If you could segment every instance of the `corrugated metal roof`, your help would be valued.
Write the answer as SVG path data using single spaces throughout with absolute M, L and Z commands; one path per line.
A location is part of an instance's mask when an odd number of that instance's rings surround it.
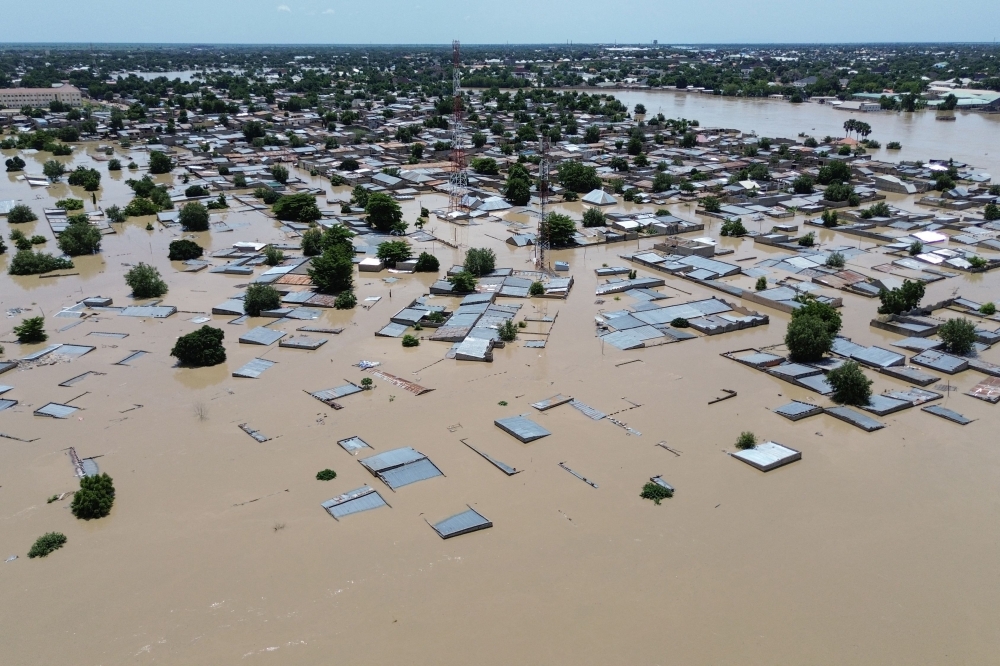
M 264 345 L 270 345 L 277 341 L 286 335 L 285 332 L 264 327 L 257 327 L 245 333 L 238 338 L 240 343 Z
M 135 350 L 129 355 L 114 365 L 128 365 L 132 361 L 137 359 L 147 354 L 148 352 L 140 350 Z
M 965 425 L 972 422 L 975 419 L 970 419 L 958 413 L 943 407 L 936 405 L 929 405 L 921 408 L 921 410 L 940 417 L 952 421 L 961 425 Z
M 359 436 L 354 436 L 349 438 L 343 439 L 337 442 L 344 450 L 354 455 L 359 451 L 365 448 L 372 448 L 363 440 Z
M 351 384 L 341 386 L 330 389 L 319 391 L 309 394 L 323 402 L 330 401 L 356 393 L 363 391 L 358 385 Z
M 432 528 L 444 539 L 492 527 L 492 522 L 471 508 L 468 510 L 445 519 L 437 523 L 432 525 Z
M 34 413 L 37 416 L 45 416 L 62 419 L 67 418 L 80 409 L 69 405 L 51 402 L 35 410 Z
M 444 475 L 427 457 L 417 461 L 379 473 L 379 477 L 391 488 L 394 489 L 420 481 Z
M 338 519 L 344 516 L 381 507 L 388 505 L 375 489 L 367 485 L 326 501 L 321 504 L 334 518 Z
M 372 472 L 377 473 L 426 458 L 426 456 L 410 447 L 402 447 L 371 456 L 362 460 L 358 461 Z
M 61 347 L 61 344 L 53 344 L 19 359 L 22 361 L 32 361 L 43 357 L 53 352 Z
M 303 335 L 292 336 L 279 342 L 279 347 L 309 350 L 316 350 L 328 341 L 322 338 L 315 338 Z
M 161 318 L 165 318 L 170 316 L 177 312 L 177 308 L 172 306 L 126 306 L 119 314 L 123 316 Z
M 556 395 L 551 397 L 531 404 L 531 406 L 540 411 L 544 411 L 554 407 L 562 405 L 571 402 L 574 398 L 560 394 Z
M 528 418 L 521 416 L 516 416 L 495 420 L 495 425 L 521 441 L 527 443 L 552 434 L 544 428 Z
M 97 348 L 93 346 L 83 345 L 64 344 L 59 347 L 58 352 L 59 354 L 74 357 L 81 357 Z
M 0 411 L 2 411 L 18 404 L 18 401 L 13 399 L 0 399 Z
M 734 457 L 741 460 L 762 471 L 768 471 L 797 460 L 801 460 L 801 452 L 795 450 L 773 442 L 765 442 L 750 449 L 737 451 L 730 454 Z
M 397 338 L 405 334 L 408 328 L 406 325 L 395 323 L 390 323 L 375 334 L 377 336 Z
M 258 378 L 262 373 L 276 363 L 267 359 L 255 358 L 232 373 L 234 377 L 251 378 Z
M 93 458 L 86 458 L 81 461 L 85 478 L 86 477 L 99 475 L 99 466 Z

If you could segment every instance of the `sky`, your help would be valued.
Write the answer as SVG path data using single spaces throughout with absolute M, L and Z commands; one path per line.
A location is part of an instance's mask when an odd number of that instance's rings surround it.
M 40 5 L 30 2 L 9 2 L 3 11 L 3 42 L 266 44 L 443 44 L 458 39 L 467 44 L 538 43 L 648 43 L 658 39 L 660 44 L 884 42 L 994 42 L 1000 34 L 1000 3 L 996 0 L 765 0 L 756 3 L 743 0 L 382 0 L 374 2 L 331 0 L 48 0 Z

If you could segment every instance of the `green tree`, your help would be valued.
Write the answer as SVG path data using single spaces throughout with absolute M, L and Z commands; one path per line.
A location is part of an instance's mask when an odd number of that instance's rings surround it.
M 652 500 L 656 506 L 660 505 L 661 500 L 670 498 L 674 495 L 672 490 L 656 483 L 648 482 L 643 487 L 640 494 L 640 498 Z
M 604 226 L 606 222 L 605 214 L 599 208 L 588 208 L 583 215 L 582 221 L 584 227 L 593 227 Z
M 271 165 L 270 172 L 274 180 L 282 184 L 287 183 L 289 176 L 289 172 L 287 168 L 279 164 Z
M 173 161 L 164 153 L 160 151 L 151 151 L 149 161 L 149 172 L 152 174 L 162 174 L 169 173 L 174 167 Z
M 830 228 L 835 228 L 838 224 L 838 215 L 836 211 L 832 210 L 825 210 L 822 215 L 822 222 L 825 227 Z
M 270 266 L 279 266 L 285 259 L 284 252 L 271 244 L 264 249 L 265 259 L 265 263 Z
M 30 558 L 46 557 L 47 555 L 60 548 L 67 542 L 66 536 L 61 533 L 53 532 L 49 532 L 38 538 L 32 546 L 27 555 Z
M 316 474 L 316 480 L 327 481 L 335 479 L 337 475 L 335 471 L 331 469 L 324 469 Z
M 562 214 L 553 212 L 548 214 L 546 224 L 550 245 L 557 247 L 570 245 L 574 243 L 574 235 L 576 231 L 575 223 L 569 216 Z
M 281 295 L 273 286 L 266 284 L 250 284 L 247 288 L 244 297 L 244 310 L 247 315 L 254 317 L 259 317 L 263 311 L 274 310 L 280 307 Z
M 398 203 L 387 194 L 380 192 L 370 193 L 365 210 L 368 216 L 368 221 L 378 230 L 382 232 L 396 231 L 400 232 L 404 231 L 407 225 L 402 219 L 402 211 Z
M 66 171 L 65 166 L 60 162 L 53 160 L 48 160 L 43 165 L 43 174 L 52 182 L 57 182 Z
M 46 273 L 57 270 L 71 269 L 75 266 L 72 261 L 66 259 L 54 257 L 49 254 L 37 251 L 21 250 L 15 254 L 8 268 L 8 274 L 13 275 L 29 275 Z
M 181 364 L 196 367 L 214 366 L 226 361 L 226 352 L 222 342 L 224 338 L 224 330 L 205 325 L 189 334 L 179 337 L 169 355 L 176 357 Z
M 329 227 L 323 232 L 320 245 L 322 251 L 334 246 L 340 246 L 352 254 L 354 253 L 354 247 L 351 240 L 355 235 L 344 225 L 339 224 Z
M 658 193 L 670 190 L 674 183 L 674 179 L 670 174 L 663 172 L 657 172 L 654 177 L 653 182 L 653 191 Z
M 495 159 L 486 157 L 482 158 L 476 158 L 471 161 L 471 168 L 477 173 L 485 175 L 497 175 L 499 172 L 499 168 Z
M 200 258 L 204 252 L 203 248 L 196 243 L 186 239 L 181 239 L 170 242 L 168 249 L 168 259 L 174 261 L 183 261 Z
M 44 329 L 44 319 L 43 315 L 24 319 L 20 325 L 14 327 L 13 331 L 20 344 L 31 344 L 44 342 L 48 337 Z
M 495 270 L 496 256 L 493 250 L 485 248 L 470 248 L 466 253 L 463 266 L 466 271 L 477 277 L 485 275 Z
M 80 186 L 84 187 L 85 191 L 95 191 L 99 189 L 100 185 L 101 175 L 97 170 L 83 166 L 79 166 L 68 176 L 68 184 L 72 186 Z
M 132 290 L 132 296 L 138 299 L 157 298 L 167 293 L 168 287 L 161 277 L 158 269 L 140 261 L 125 274 L 125 282 Z
M 297 221 L 307 223 L 314 222 L 320 219 L 321 215 L 317 205 L 315 195 L 305 192 L 296 194 L 280 196 L 274 204 L 273 211 L 278 219 L 288 221 Z
M 785 343 L 789 350 L 792 361 L 811 362 L 820 360 L 831 348 L 834 336 L 830 332 L 830 328 L 827 322 L 814 316 L 793 317 L 788 326 L 785 338 Z
M 539 281 L 533 281 L 529 287 L 529 296 L 542 296 L 545 292 L 545 288 L 543 283 Z
M 702 204 L 706 212 L 717 213 L 721 211 L 721 201 L 716 197 L 712 196 L 708 196 L 702 200 Z
M 70 216 L 67 221 L 68 225 L 58 237 L 58 246 L 64 253 L 70 256 L 75 256 L 87 254 L 94 254 L 100 250 L 102 236 L 99 230 L 90 224 L 89 217 L 85 214 Z
M 836 403 L 852 405 L 864 406 L 869 404 L 871 396 L 871 386 L 873 382 L 866 377 L 858 363 L 851 360 L 828 373 L 827 379 L 834 390 L 832 398 Z
M 97 519 L 108 516 L 115 500 L 115 490 L 112 478 L 105 473 L 99 475 L 85 476 L 80 479 L 80 488 L 74 495 L 71 505 L 72 512 L 77 518 L 86 520 Z
M 353 286 L 353 274 L 354 268 L 352 260 L 353 252 L 341 245 L 334 245 L 325 249 L 321 255 L 313 258 L 309 267 L 308 273 L 317 290 L 323 293 L 332 294 L 352 290 Z
M 798 194 L 809 194 L 813 192 L 814 181 L 809 175 L 801 175 L 792 182 L 794 192 Z
M 26 165 L 23 159 L 16 155 L 5 161 L 6 171 L 9 172 L 18 172 L 22 171 Z
M 755 290 L 759 292 L 768 289 L 768 285 L 766 277 L 760 276 L 757 280 L 755 286 Z
M 531 191 L 531 176 L 521 164 L 513 164 L 508 171 L 508 177 L 503 192 L 504 195 L 512 204 L 521 206 L 525 205 L 530 201 Z
M 416 336 L 409 334 L 405 334 L 402 339 L 402 346 L 407 348 L 419 346 L 420 342 Z
M 322 251 L 321 242 L 323 234 L 318 228 L 312 228 L 307 230 L 302 234 L 301 241 L 301 247 L 303 255 L 307 257 L 319 255 Z
M 818 319 L 825 324 L 831 337 L 835 337 L 839 332 L 842 326 L 842 317 L 839 311 L 830 305 L 813 297 L 808 296 L 798 297 L 799 306 L 792 312 L 792 320 L 805 317 L 813 317 Z
M 18 224 L 38 220 L 36 215 L 29 206 L 22 204 L 18 204 L 13 206 L 8 213 L 7 220 L 9 224 Z
M 938 335 L 945 344 L 946 350 L 952 353 L 963 355 L 970 353 L 973 349 L 976 338 L 976 327 L 972 321 L 962 318 L 951 318 L 939 328 Z
M 847 183 L 851 178 L 850 166 L 845 162 L 837 160 L 832 161 L 820 168 L 817 179 L 818 182 L 823 185 L 828 185 L 834 182 Z
M 185 205 L 181 208 L 178 218 L 179 223 L 185 231 L 207 231 L 209 228 L 209 214 L 207 208 L 202 204 L 198 202 L 193 202 Z
M 440 269 L 439 261 L 435 256 L 426 252 L 422 252 L 418 257 L 415 269 L 418 272 L 438 272 Z
M 905 280 L 901 287 L 889 290 L 881 289 L 879 293 L 879 298 L 882 304 L 878 310 L 878 314 L 899 314 L 910 311 L 918 306 L 925 293 L 925 287 L 924 282 Z
M 370 197 L 370 192 L 361 185 L 356 185 L 352 191 L 352 201 L 356 203 L 362 209 L 366 208 Z
M 471 273 L 464 270 L 447 278 L 452 285 L 455 292 L 460 293 L 468 293 L 474 291 L 477 283 L 476 277 Z
M 756 435 L 750 431 L 743 431 L 738 437 L 735 445 L 738 450 L 746 450 L 755 448 L 757 441 Z
M 354 308 L 357 304 L 357 299 L 353 291 L 343 291 L 337 295 L 334 303 L 334 307 L 341 310 Z
M 596 168 L 585 166 L 579 162 L 571 160 L 561 163 L 557 170 L 559 182 L 566 188 L 578 193 L 585 193 L 601 187 L 601 181 L 596 172 Z
M 387 265 L 394 265 L 409 260 L 412 256 L 412 249 L 409 243 L 404 240 L 396 240 L 380 243 L 377 248 L 377 257 Z
M 584 135 L 584 143 L 589 144 L 594 144 L 600 142 L 600 131 L 599 127 L 595 125 L 591 125 L 585 130 Z
M 1000 220 L 1000 207 L 995 203 L 991 202 L 985 206 L 984 211 L 984 220 L 991 221 Z

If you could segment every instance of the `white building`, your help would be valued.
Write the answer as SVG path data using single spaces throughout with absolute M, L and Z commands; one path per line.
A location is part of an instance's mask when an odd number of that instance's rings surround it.
M 74 86 L 66 84 L 62 84 L 47 88 L 0 88 L 0 108 L 15 108 L 19 109 L 27 106 L 47 108 L 51 102 L 56 100 L 71 106 L 82 106 L 82 96 L 80 90 Z

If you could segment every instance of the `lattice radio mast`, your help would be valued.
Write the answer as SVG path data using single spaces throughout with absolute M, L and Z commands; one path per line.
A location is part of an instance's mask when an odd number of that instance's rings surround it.
M 465 196 L 468 190 L 468 174 L 466 168 L 466 159 L 462 139 L 462 98 L 460 64 L 460 42 L 456 39 L 453 43 L 453 112 L 451 142 L 451 166 L 449 208 L 449 214 L 461 211 L 465 208 L 463 204 Z
M 549 165 L 546 138 L 543 134 L 539 137 L 539 153 L 540 157 L 538 173 L 539 219 L 537 236 L 535 246 L 536 250 L 535 255 L 536 268 L 545 272 L 550 272 L 547 264 L 550 242 L 546 207 L 549 184 Z

